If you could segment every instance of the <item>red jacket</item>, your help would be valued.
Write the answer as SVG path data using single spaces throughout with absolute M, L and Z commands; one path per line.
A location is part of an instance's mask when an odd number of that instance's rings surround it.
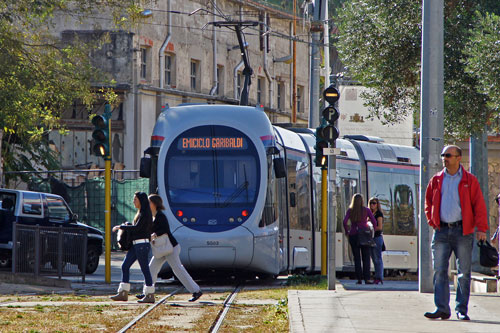
M 463 234 L 466 235 L 473 233 L 476 226 L 478 231 L 486 232 L 488 228 L 487 211 L 485 202 L 477 178 L 462 167 L 462 178 L 458 187 L 460 202 L 462 213 Z M 431 178 L 427 187 L 425 198 L 425 213 L 429 225 L 435 229 L 440 229 L 440 213 L 441 189 L 444 176 L 444 169 Z

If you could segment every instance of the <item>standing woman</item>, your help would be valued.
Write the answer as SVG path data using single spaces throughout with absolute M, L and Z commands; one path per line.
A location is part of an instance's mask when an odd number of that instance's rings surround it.
M 174 274 L 177 278 L 190 293 L 192 293 L 192 298 L 188 301 L 193 302 L 200 298 L 203 294 L 198 284 L 191 277 L 182 264 L 179 256 L 181 249 L 181 247 L 171 233 L 167 218 L 163 212 L 164 208 L 162 200 L 160 196 L 156 194 L 153 194 L 149 196 L 150 209 L 154 217 L 153 224 L 153 234 L 150 236 L 153 240 L 166 233 L 173 247 L 173 251 L 171 254 L 158 258 L 154 256 L 151 260 L 149 265 L 153 280 L 153 283 L 156 283 L 158 273 L 165 262 L 168 262 Z M 140 295 L 136 296 L 141 299 L 144 295 Z
M 155 291 L 148 263 L 148 258 L 150 250 L 150 237 L 153 225 L 152 218 L 152 214 L 149 205 L 147 194 L 143 192 L 135 192 L 133 203 L 137 209 L 132 226 L 123 224 L 118 226 L 114 226 L 112 230 L 114 233 L 120 229 L 128 231 L 130 233 L 133 245 L 128 251 L 122 264 L 122 281 L 119 286 L 117 294 L 110 298 L 115 301 L 127 301 L 130 288 L 130 268 L 135 261 L 138 260 L 145 279 L 145 284 L 143 291 L 146 296 L 138 302 L 143 303 L 155 303 L 154 291 Z
M 369 207 L 377 222 L 377 226 L 375 227 L 374 240 L 377 246 L 371 248 L 371 254 L 375 269 L 375 275 L 374 284 L 383 284 L 383 272 L 384 272 L 382 255 L 383 247 L 384 242 L 382 233 L 383 227 L 383 215 L 379 199 L 375 197 L 371 197 L 369 201 Z
M 370 253 L 371 251 L 369 246 L 360 246 L 358 238 L 358 231 L 369 229 L 368 220 L 369 218 L 374 227 L 378 224 L 369 208 L 364 206 L 362 194 L 356 193 L 352 198 L 349 208 L 346 213 L 343 223 L 346 234 L 349 238 L 349 243 L 353 253 L 355 264 L 355 271 L 357 279 L 358 279 L 357 284 L 361 284 L 364 278 L 365 284 L 374 284 L 370 280 Z M 352 223 L 348 223 L 349 219 Z

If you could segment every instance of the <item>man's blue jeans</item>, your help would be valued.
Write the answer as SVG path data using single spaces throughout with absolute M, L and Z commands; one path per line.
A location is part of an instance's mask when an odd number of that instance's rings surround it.
M 456 305 L 455 310 L 467 315 L 470 292 L 473 239 L 473 234 L 464 236 L 462 226 L 451 228 L 442 226 L 440 230 L 435 230 L 432 241 L 432 252 L 434 271 L 434 300 L 437 310 L 450 314 L 451 313 L 449 305 L 450 297 L 448 270 L 450 256 L 452 252 L 455 252 L 458 275 L 458 280 L 456 294 Z
M 149 261 L 150 243 L 140 243 L 132 246 L 128 251 L 122 264 L 122 282 L 129 283 L 130 275 L 130 268 L 135 261 L 138 260 L 140 267 L 145 279 L 146 286 L 152 286 L 152 278 L 149 267 Z

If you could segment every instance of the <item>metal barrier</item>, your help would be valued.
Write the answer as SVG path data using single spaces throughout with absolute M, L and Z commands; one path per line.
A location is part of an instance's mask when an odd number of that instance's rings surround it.
M 10 182 L 8 187 L 21 188 L 25 187 L 29 190 L 57 194 L 62 196 L 71 208 L 72 212 L 77 214 L 79 221 L 104 231 L 104 219 L 105 201 L 103 169 L 88 169 L 84 170 L 58 170 L 38 172 L 29 171 L 5 172 L 11 179 L 18 178 L 19 182 Z M 136 191 L 141 191 L 149 193 L 149 178 L 139 178 L 139 170 L 112 170 L 111 205 L 111 226 L 118 225 L 126 221 L 132 221 L 137 211 L 133 203 L 133 196 Z M 112 237 L 112 249 L 118 249 L 115 237 Z
M 63 276 L 82 276 L 82 282 L 85 282 L 85 270 L 87 263 L 87 230 L 80 228 L 52 227 L 42 227 L 38 225 L 33 226 L 13 223 L 13 240 L 12 244 L 17 244 L 12 246 L 12 273 L 32 273 L 37 277 L 41 275 L 48 276 L 57 276 L 60 278 Z

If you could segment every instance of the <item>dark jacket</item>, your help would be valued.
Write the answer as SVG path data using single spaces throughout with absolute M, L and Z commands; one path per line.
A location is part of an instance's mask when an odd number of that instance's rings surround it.
M 148 196 L 143 192 L 138 192 L 136 195 L 139 200 L 141 204 L 141 208 L 137 219 L 133 225 L 127 225 L 123 224 L 119 228 L 125 230 L 130 233 L 131 240 L 146 239 L 150 240 L 151 235 L 153 226 L 152 215 L 149 205 Z
M 473 233 L 475 228 L 479 231 L 486 232 L 488 228 L 487 214 L 486 205 L 477 178 L 462 167 L 462 178 L 458 186 L 458 189 L 462 214 L 463 235 L 467 235 Z M 425 213 L 429 225 L 435 229 L 440 229 L 440 217 L 441 189 L 444 176 L 444 169 L 431 178 L 427 187 L 425 198 Z
M 170 230 L 169 224 L 167 219 L 164 213 L 161 210 L 157 211 L 157 212 L 153 222 L 153 232 L 158 236 L 160 236 L 164 234 L 167 234 L 171 243 L 174 248 L 178 243 L 172 234 Z

